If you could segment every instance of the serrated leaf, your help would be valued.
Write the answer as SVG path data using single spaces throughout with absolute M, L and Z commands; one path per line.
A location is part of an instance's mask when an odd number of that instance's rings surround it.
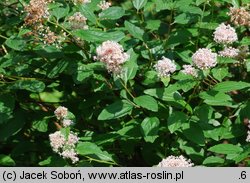
M 203 92 L 199 94 L 200 98 L 204 99 L 204 102 L 209 105 L 216 106 L 228 106 L 233 107 L 232 98 L 228 95 L 222 92 L 217 92 L 219 91 L 210 90 L 212 91 L 204 92 Z
M 78 37 L 83 40 L 91 42 L 101 43 L 105 41 L 110 40 L 116 41 L 118 42 L 125 37 L 124 33 L 119 31 L 109 32 L 98 31 L 90 30 L 77 30 L 73 32 L 73 36 L 74 35 Z
M 171 133 L 172 133 L 180 129 L 182 125 L 182 124 L 187 122 L 187 116 L 182 112 L 176 111 L 172 113 L 169 117 L 167 121 L 168 124 L 168 128 Z
M 186 138 L 191 141 L 201 146 L 204 146 L 205 144 L 205 139 L 204 134 L 202 129 L 198 124 L 194 123 L 190 123 L 190 126 L 187 128 L 183 130 L 183 133 Z
M 48 128 L 49 118 L 44 118 L 40 120 L 37 120 L 33 121 L 32 125 L 32 129 L 33 128 L 40 132 L 47 132 Z
M 14 135 L 19 132 L 22 128 L 26 121 L 24 117 L 25 117 L 25 114 L 23 112 L 19 111 L 15 111 L 15 115 L 14 118 L 10 119 L 7 123 L 0 126 L 0 141 L 4 141 L 8 139 L 10 136 Z
M 113 156 L 108 153 L 108 152 L 101 150 L 102 149 L 95 144 L 90 142 L 82 142 L 78 143 L 78 144 L 76 149 L 78 154 L 81 155 L 85 156 L 86 155 L 94 155 L 94 159 L 95 158 L 106 161 L 114 162 L 113 158 L 111 157 Z
M 213 146 L 208 149 L 208 151 L 215 152 L 213 153 L 226 154 L 237 154 L 242 152 L 243 150 L 242 148 L 236 145 L 230 144 L 219 144 L 214 146 Z
M 125 100 L 120 100 L 122 101 L 117 101 L 114 103 L 108 106 L 104 109 L 102 111 L 99 115 L 98 118 L 98 120 L 109 120 L 119 118 L 124 116 L 128 114 L 132 111 L 133 107 L 133 105 L 129 103 Z
M 99 17 L 103 19 L 108 19 L 115 20 L 120 18 L 125 15 L 125 11 L 124 9 L 120 7 L 114 7 L 116 6 L 112 7 L 111 7 L 103 11 L 99 14 Z
M 142 95 L 144 96 L 140 96 L 134 99 L 134 102 L 138 105 L 149 110 L 156 112 L 158 111 L 158 105 L 156 100 L 152 97 L 147 95 Z
M 133 50 L 129 50 L 128 52 L 129 56 L 129 60 L 125 62 L 124 66 L 123 64 L 122 72 L 120 76 L 122 80 L 126 83 L 130 80 L 134 78 L 136 75 L 138 68 L 137 60 L 138 56 Z
M 34 80 L 19 80 L 17 81 L 12 85 L 8 88 L 12 89 L 25 90 L 33 92 L 41 92 L 45 89 L 45 85 L 42 81 Z
M 220 83 L 219 83 L 214 86 L 213 89 L 214 90 L 221 92 L 228 92 L 236 90 L 240 90 L 245 88 L 249 88 L 250 87 L 250 83 L 248 83 L 240 81 L 225 81 Z
M 133 5 L 137 10 L 137 11 L 144 7 L 146 5 L 147 1 L 148 0 L 133 0 Z
M 69 12 L 69 6 L 68 6 L 65 8 L 60 7 L 53 9 L 53 12 L 52 10 L 51 15 L 55 16 L 57 19 L 58 20 L 66 16 Z
M 143 41 L 144 30 L 142 30 L 142 29 L 127 21 L 126 20 L 124 24 L 125 26 L 125 27 L 132 36 Z
M 9 156 L 2 154 L 0 154 L 0 165 L 5 166 L 15 166 L 16 165 L 14 160 Z
M 159 119 L 156 117 L 148 117 L 146 118 L 145 118 L 141 124 L 141 128 L 144 139 L 146 142 L 150 142 L 153 143 L 158 136 L 158 132 L 160 123 Z
M 205 165 L 211 165 L 209 166 L 214 165 L 216 164 L 219 165 L 223 164 L 225 160 L 219 157 L 214 156 L 210 156 L 208 157 L 204 160 L 202 164 Z
M 8 94 L 2 94 L 4 95 L 0 95 L 0 124 L 6 121 L 12 117 L 12 115 L 11 115 L 13 111 L 15 105 L 15 101 L 13 96 Z
M 91 9 L 84 5 L 81 5 L 79 9 L 82 14 L 90 21 L 94 24 L 98 23 L 97 22 L 97 19 L 95 14 L 94 13 Z
M 228 77 L 229 71 L 228 73 L 228 68 L 216 68 L 212 69 L 212 71 L 213 77 L 221 82 L 227 75 Z
M 25 41 L 20 38 L 18 38 L 10 37 L 12 38 L 8 38 L 5 42 L 6 45 L 11 48 L 18 51 L 24 50 L 22 49 L 24 48 L 26 44 L 25 45 Z

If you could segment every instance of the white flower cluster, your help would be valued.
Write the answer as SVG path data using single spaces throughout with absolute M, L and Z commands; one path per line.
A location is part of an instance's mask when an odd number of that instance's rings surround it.
M 216 29 L 214 33 L 214 41 L 221 44 L 231 44 L 236 41 L 238 40 L 238 38 L 234 28 L 229 25 L 226 25 L 223 23 L 219 25 Z
M 201 48 L 199 49 L 193 54 L 192 58 L 194 65 L 200 69 L 205 70 L 203 69 L 208 69 L 214 67 L 217 63 L 217 54 L 212 52 L 212 50 L 210 49 L 205 48 Z
M 81 12 L 76 12 L 76 13 L 68 18 L 70 24 L 73 29 L 86 29 L 84 30 L 88 29 L 88 25 L 86 24 L 87 18 L 80 13 Z
M 246 142 L 250 142 L 250 119 L 249 121 L 248 127 L 249 129 L 247 133 L 248 133 L 246 140 Z
M 180 71 L 183 73 L 187 75 L 190 75 L 194 77 L 198 77 L 198 74 L 196 69 L 191 65 L 183 65 L 183 67 L 184 69 Z
M 70 132 L 68 135 L 65 134 L 60 131 L 56 131 L 56 132 L 49 135 L 50 142 L 51 148 L 52 146 L 53 151 L 57 153 L 65 159 L 71 159 L 72 163 L 75 163 L 80 160 L 78 159 L 77 154 L 75 150 L 76 145 L 79 139 L 76 134 L 71 131 Z M 67 119 L 68 114 L 68 110 L 66 107 L 60 106 L 54 111 L 54 113 L 58 120 L 60 120 L 61 125 L 66 128 L 73 124 L 72 120 Z
M 111 3 L 104 0 L 100 0 L 102 1 L 98 4 L 98 7 L 102 9 L 103 10 L 105 10 L 109 8 L 112 4 Z
M 66 107 L 60 106 L 54 111 L 54 113 L 57 118 L 58 119 L 62 119 L 66 117 L 68 113 L 68 109 Z
M 170 76 L 170 74 L 176 71 L 176 66 L 174 62 L 174 61 L 171 60 L 165 57 L 161 57 L 163 58 L 157 62 L 158 63 L 154 65 L 154 67 L 157 72 L 159 77 L 166 77 Z
M 247 26 L 250 27 L 250 12 L 245 9 L 247 8 L 241 7 L 238 8 L 234 7 L 230 7 L 230 12 L 228 14 L 230 17 L 231 18 L 231 22 L 235 25 Z
M 219 55 L 223 57 L 234 58 L 236 58 L 238 55 L 240 51 L 241 50 L 231 47 L 226 47 L 223 49 L 225 50 L 219 51 Z
M 62 122 L 63 127 L 67 127 L 73 124 L 73 121 L 72 121 L 68 119 L 66 119 L 66 118 L 68 114 L 68 109 L 66 107 L 60 106 L 54 111 L 54 113 L 58 120 L 60 120 L 61 124 Z
M 75 5 L 78 4 L 86 4 L 91 2 L 91 0 L 73 0 L 73 2 Z
M 97 56 L 93 59 L 99 60 L 104 63 L 105 63 L 108 71 L 116 74 L 120 74 L 122 70 L 122 64 L 128 60 L 129 56 L 128 54 L 124 52 L 123 48 L 121 45 L 114 41 L 108 41 L 110 40 L 103 42 L 102 45 L 98 46 L 96 50 Z
M 64 134 L 60 131 L 56 131 L 55 133 L 49 135 L 50 142 L 51 148 L 52 146 L 53 151 L 57 153 L 65 159 L 71 159 L 73 164 L 80 160 L 79 159 L 75 150 L 76 145 L 79 139 L 76 134 L 75 134 L 72 132 L 71 131 L 66 139 L 66 135 Z
M 191 162 L 191 160 L 190 159 L 186 159 L 185 157 L 181 155 L 182 156 L 171 156 L 173 155 L 169 156 L 161 161 L 157 166 L 158 167 L 191 167 L 195 165 Z

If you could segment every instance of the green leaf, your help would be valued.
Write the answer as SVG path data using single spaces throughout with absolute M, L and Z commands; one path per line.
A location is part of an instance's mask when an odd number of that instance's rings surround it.
M 203 131 L 201 127 L 197 124 L 192 122 L 192 124 L 191 122 L 189 128 L 184 129 L 183 132 L 184 136 L 189 140 L 201 146 L 204 146 L 205 144 L 205 139 Z
M 15 115 L 14 118 L 9 120 L 6 124 L 0 125 L 0 141 L 4 141 L 8 139 L 10 136 L 14 135 L 20 131 L 23 127 L 26 121 L 25 117 L 25 113 L 24 113 L 20 111 L 15 111 Z
M 174 101 L 181 100 L 182 98 L 180 94 L 180 93 L 176 90 L 180 88 L 176 88 L 179 86 L 172 86 L 174 85 L 170 86 L 166 88 L 158 88 L 148 89 L 144 91 L 144 93 L 149 95 L 160 99 L 166 101 Z
M 108 19 L 115 20 L 120 18 L 125 15 L 125 11 L 124 9 L 120 7 L 114 7 L 116 6 L 112 7 L 111 7 L 103 11 L 99 14 L 99 17 L 103 19 Z
M 138 56 L 133 50 L 129 50 L 128 53 L 130 56 L 129 60 L 125 62 L 125 65 L 124 63 L 122 70 L 123 68 L 123 70 L 120 77 L 121 77 L 122 80 L 126 83 L 130 80 L 134 78 L 136 75 L 138 68 L 137 60 Z
M 58 20 L 66 16 L 69 12 L 69 6 L 65 7 L 67 8 L 63 8 L 59 7 L 54 9 L 53 10 L 51 13 L 51 15 L 55 16 L 57 19 Z
M 225 77 L 229 75 L 228 68 L 216 68 L 212 69 L 212 71 L 213 77 L 221 82 Z
M 2 94 L 4 95 L 0 95 L 0 124 L 4 122 L 12 117 L 12 115 L 11 115 L 15 105 L 15 101 L 13 96 L 8 94 Z
M 187 117 L 183 112 L 175 111 L 169 116 L 169 117 L 167 121 L 168 125 L 168 128 L 171 133 L 172 133 L 180 129 L 184 122 L 185 124 L 187 121 Z
M 147 1 L 148 0 L 133 0 L 133 5 L 137 10 L 137 11 L 144 7 L 146 5 Z
M 192 18 L 190 14 L 187 13 L 183 13 L 175 17 L 174 23 L 181 24 L 186 24 L 190 22 Z
M 144 30 L 142 30 L 142 29 L 127 21 L 126 20 L 124 24 L 125 26 L 125 27 L 132 36 L 143 41 Z
M 196 6 L 198 6 L 208 1 L 206 0 L 196 0 Z
M 236 63 L 239 62 L 235 59 L 226 57 L 218 56 L 217 58 L 218 64 L 227 64 Z
M 46 117 L 40 120 L 37 120 L 33 121 L 32 125 L 32 129 L 33 128 L 40 132 L 47 132 L 48 128 L 49 119 L 51 118 L 46 118 Z
M 207 105 L 218 106 L 228 106 L 233 107 L 232 100 L 232 98 L 228 95 L 224 93 L 212 90 L 211 90 L 207 92 L 203 92 L 199 94 L 200 98 L 204 99 L 204 103 L 209 104 Z
M 12 37 L 10 38 L 8 38 L 5 42 L 5 43 L 8 47 L 13 49 L 19 51 L 23 50 L 24 46 L 25 48 L 26 42 L 20 38 L 16 38 Z
M 0 165 L 5 166 L 15 166 L 16 165 L 14 160 L 9 156 L 2 154 L 0 154 Z
M 156 112 L 158 111 L 158 106 L 157 101 L 152 97 L 147 95 L 144 95 L 140 96 L 134 99 L 134 102 L 138 105 L 149 110 Z
M 213 89 L 214 90 L 221 92 L 228 92 L 236 90 L 240 90 L 245 88 L 249 88 L 250 87 L 250 83 L 248 83 L 240 81 L 225 81 L 220 83 L 219 83 L 214 86 Z
M 65 60 L 61 60 L 54 65 L 53 66 L 51 70 L 48 70 L 47 76 L 50 78 L 54 78 L 56 77 L 66 69 L 69 64 L 69 62 Z
M 158 12 L 162 10 L 170 10 L 174 9 L 175 5 L 175 3 L 171 0 L 154 0 L 154 1 L 156 4 L 156 11 Z
M 83 40 L 91 42 L 101 43 L 105 41 L 110 40 L 116 41 L 118 42 L 125 37 L 124 33 L 119 31 L 109 32 L 98 31 L 90 30 L 77 30 L 73 32 L 73 36 L 74 35 L 78 37 Z
M 4 95 L 0 95 L 0 113 L 9 113 L 13 111 L 15 104 L 15 100 L 13 96 L 8 94 L 2 94 Z
M 111 157 L 113 156 L 108 153 L 108 152 L 101 150 L 102 149 L 95 144 L 90 142 L 82 142 L 78 143 L 78 144 L 76 149 L 78 154 L 84 156 L 94 155 L 93 158 L 96 159 L 106 161 L 114 162 L 113 158 Z
M 224 154 L 238 154 L 242 152 L 243 150 L 242 148 L 236 145 L 230 144 L 220 144 L 216 145 L 212 147 L 211 147 L 207 150 L 215 153 Z
M 99 115 L 98 118 L 98 120 L 109 120 L 119 118 L 124 116 L 128 114 L 132 111 L 133 107 L 134 106 L 125 100 L 120 100 L 122 101 L 117 101 L 114 103 L 108 106 L 104 109 L 102 111 Z
M 146 22 L 147 26 L 146 24 L 146 29 L 153 30 L 151 31 L 158 30 L 161 24 L 161 21 L 159 20 L 149 20 Z
M 204 104 L 200 106 L 199 106 L 195 109 L 195 113 L 198 118 L 203 122 L 207 122 L 212 118 L 213 112 L 213 108 L 211 106 Z
M 146 118 L 145 118 L 141 124 L 141 128 L 144 139 L 146 142 L 150 142 L 153 143 L 158 136 L 158 132 L 160 123 L 159 119 L 156 117 L 148 117 Z
M 81 5 L 79 9 L 82 14 L 87 18 L 87 20 L 91 21 L 94 25 L 95 24 L 97 23 L 97 19 L 96 16 L 93 11 L 86 6 L 85 5 Z
M 211 165 L 209 166 L 214 165 L 222 165 L 224 163 L 224 159 L 223 159 L 219 157 L 214 156 L 210 156 L 208 157 L 204 160 L 202 164 L 205 165 L 209 165 L 207 166 Z
M 19 80 L 14 83 L 14 84 L 10 86 L 10 89 L 14 89 L 25 90 L 33 92 L 42 92 L 45 88 L 45 84 L 41 81 L 35 80 L 31 79 L 33 80 Z

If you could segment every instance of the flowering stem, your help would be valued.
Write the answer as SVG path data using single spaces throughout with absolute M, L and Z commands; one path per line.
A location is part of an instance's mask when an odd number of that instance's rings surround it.
M 120 78 L 120 82 L 121 84 L 129 95 L 134 99 L 135 97 L 129 90 L 126 85 L 126 83 L 125 85 L 121 79 Z M 135 103 L 128 99 L 127 100 L 127 101 L 137 108 L 139 108 L 141 107 L 135 104 Z
M 66 32 L 71 36 L 74 36 L 70 33 L 72 32 L 70 32 L 65 28 L 59 24 L 58 23 L 57 21 L 56 23 L 49 20 L 47 20 L 48 22 L 56 26 L 57 27 L 61 28 L 62 30 Z
M 4 45 L 2 45 L 2 48 L 7 56 L 8 52 Z
M 8 38 L 0 34 L 0 37 L 4 39 L 8 39 Z
M 135 97 L 129 90 L 126 85 L 126 84 L 123 83 L 122 79 L 120 79 L 120 82 L 128 94 L 134 99 Z
M 213 78 L 209 73 L 208 76 L 208 77 L 212 79 L 215 83 L 216 84 L 219 82 Z

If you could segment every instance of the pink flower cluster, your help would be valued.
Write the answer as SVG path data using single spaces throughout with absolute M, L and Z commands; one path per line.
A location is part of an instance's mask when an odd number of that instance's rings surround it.
M 112 4 L 111 3 L 104 0 L 100 0 L 102 1 L 97 5 L 103 10 L 105 10 L 109 8 Z
M 249 121 L 248 127 L 249 129 L 247 133 L 248 133 L 246 140 L 246 142 L 250 142 L 250 119 Z
M 223 23 L 219 25 L 216 29 L 214 33 L 214 41 L 221 44 L 231 44 L 236 41 L 238 40 L 238 38 L 234 28 L 229 25 L 226 25 Z
M 103 42 L 102 45 L 98 46 L 96 50 L 97 56 L 93 58 L 99 60 L 107 65 L 106 66 L 106 67 L 109 72 L 117 74 L 120 74 L 122 70 L 122 64 L 128 60 L 129 56 L 128 54 L 124 52 L 123 48 L 121 45 L 114 41 L 108 41 L 110 40 Z
M 161 57 L 163 58 L 157 62 L 158 63 L 154 65 L 154 67 L 157 72 L 159 77 L 166 77 L 170 76 L 170 74 L 176 71 L 176 66 L 174 62 L 174 61 L 171 60 L 165 57 Z
M 191 65 L 183 65 L 183 67 L 184 69 L 180 71 L 183 73 L 187 75 L 190 75 L 194 77 L 198 77 L 198 74 L 196 69 Z
M 65 159 L 71 159 L 73 164 L 80 160 L 79 159 L 75 150 L 75 147 L 79 139 L 76 134 L 75 135 L 72 131 L 68 136 L 68 138 L 65 137 L 67 136 L 60 131 L 56 131 L 55 133 L 49 135 L 50 142 L 51 148 L 52 146 L 53 151 L 57 153 Z
M 62 119 L 66 117 L 68 113 L 68 109 L 66 107 L 60 106 L 54 111 L 54 113 L 57 118 L 58 119 Z
M 182 156 L 171 156 L 173 155 L 169 156 L 161 161 L 157 166 L 158 167 L 191 167 L 195 165 L 191 162 L 191 160 L 190 159 L 186 159 L 185 157 L 181 155 Z
M 76 13 L 68 18 L 70 24 L 73 29 L 88 29 L 88 25 L 86 24 L 87 18 L 80 13 L 81 12 L 76 12 Z
M 200 69 L 205 70 L 203 69 L 208 69 L 214 67 L 217 63 L 217 54 L 212 52 L 212 50 L 210 49 L 205 48 L 201 48 L 199 49 L 193 54 L 192 58 L 194 65 Z
M 68 135 L 65 134 L 60 131 L 56 131 L 56 132 L 49 135 L 50 142 L 51 148 L 52 146 L 53 151 L 57 153 L 65 159 L 71 159 L 72 161 L 72 163 L 75 163 L 80 160 L 78 159 L 77 154 L 75 150 L 76 145 L 79 139 L 76 134 L 71 131 L 70 132 Z M 70 127 L 68 126 L 72 125 L 73 121 L 69 119 L 67 119 L 68 114 L 68 110 L 66 107 L 60 106 L 54 111 L 54 113 L 55 115 L 60 122 L 63 127 Z
M 226 47 L 223 49 L 225 50 L 219 51 L 219 55 L 223 57 L 234 58 L 236 58 L 238 55 L 240 51 L 241 50 L 231 47 Z

